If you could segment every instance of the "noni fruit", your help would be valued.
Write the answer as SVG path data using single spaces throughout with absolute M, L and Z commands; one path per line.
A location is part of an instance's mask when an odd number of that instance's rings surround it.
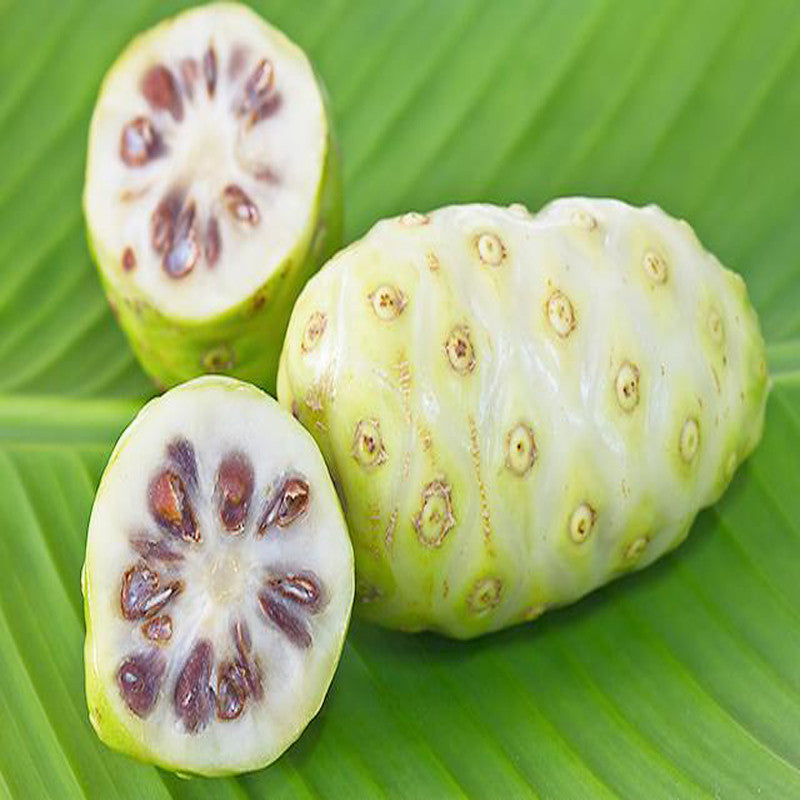
M 768 382 L 762 337 L 743 282 L 704 249 L 689 226 L 653 206 L 639 209 L 614 200 L 558 199 L 533 216 L 522 206 L 465 205 L 381 221 L 361 240 L 335 256 L 301 293 L 290 320 L 279 372 L 279 396 L 318 441 L 340 492 L 356 554 L 358 610 L 369 619 L 405 630 L 431 629 L 464 639 L 537 617 L 548 608 L 568 603 L 619 575 L 645 566 L 684 540 L 698 510 L 716 500 L 761 436 Z
M 278 358 L 291 308 L 304 282 L 340 244 L 342 213 L 337 158 L 323 91 L 303 51 L 247 7 L 231 3 L 217 3 L 186 11 L 137 37 L 124 51 L 103 81 L 91 123 L 84 201 L 89 240 L 109 301 L 141 364 L 162 387 L 208 372 L 227 373 L 274 389 Z
M 147 404 L 120 438 L 104 472 L 91 513 L 83 578 L 87 634 L 85 645 L 86 691 L 90 720 L 103 742 L 135 757 L 184 773 L 217 775 L 261 768 L 278 757 L 300 734 L 320 708 L 339 660 L 352 608 L 354 589 L 353 553 L 337 496 L 318 448 L 305 430 L 268 395 L 248 384 L 223 376 L 204 376 L 173 389 Z

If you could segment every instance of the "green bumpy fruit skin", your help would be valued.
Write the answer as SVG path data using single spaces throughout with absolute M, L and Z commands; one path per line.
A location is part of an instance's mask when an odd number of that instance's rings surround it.
M 289 324 L 278 375 L 278 397 L 317 439 L 340 494 L 356 555 L 358 613 L 369 620 L 406 631 L 431 630 L 467 639 L 535 618 L 548 609 L 570 603 L 612 579 L 645 566 L 683 542 L 699 509 L 716 501 L 761 438 L 768 386 L 763 339 L 743 281 L 704 250 L 689 226 L 652 206 L 639 210 L 617 201 L 571 198 L 555 201 L 533 216 L 524 207 L 462 206 L 385 220 L 323 267 L 301 293 Z
M 103 251 L 87 227 L 88 242 L 110 305 L 140 364 L 161 389 L 168 388 L 206 373 L 226 374 L 258 385 L 274 394 L 279 354 L 292 306 L 305 283 L 337 249 L 342 238 L 343 208 L 338 151 L 334 137 L 330 133 L 328 151 L 318 198 L 317 223 L 287 262 L 248 299 L 218 316 L 200 321 L 178 319 L 164 315 L 133 284 L 122 277 L 112 282 L 107 275 L 117 273 L 117 255 Z

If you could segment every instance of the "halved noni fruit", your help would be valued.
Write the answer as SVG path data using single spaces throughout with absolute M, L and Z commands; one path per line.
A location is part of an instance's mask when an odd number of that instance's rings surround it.
M 122 435 L 103 474 L 91 514 L 83 576 L 87 633 L 85 646 L 86 692 L 91 722 L 105 743 L 133 756 L 179 772 L 212 775 L 256 769 L 273 761 L 296 739 L 321 706 L 340 657 L 354 595 L 353 553 L 335 491 L 314 440 L 272 398 L 248 384 L 223 376 L 207 376 L 186 383 L 147 404 Z
M 279 351 L 293 302 L 306 280 L 338 245 L 341 234 L 341 192 L 336 153 L 323 91 L 304 52 L 247 7 L 231 3 L 215 3 L 181 13 L 133 39 L 106 75 L 95 108 L 90 131 L 84 201 L 89 240 L 109 300 L 142 365 L 161 386 L 169 386 L 207 372 L 226 373 L 273 388 Z
M 470 637 L 534 618 L 550 607 L 568 603 L 617 576 L 645 566 L 684 540 L 698 509 L 715 501 L 761 436 L 768 382 L 763 341 L 742 280 L 704 250 L 689 226 L 653 206 L 641 210 L 616 201 L 576 198 L 555 201 L 533 216 L 520 206 L 459 205 L 378 222 L 363 239 L 341 252 L 308 283 L 294 309 L 282 355 L 278 395 L 317 439 L 340 491 L 357 557 L 357 610 L 370 619 L 407 630 L 430 628 L 458 637 Z

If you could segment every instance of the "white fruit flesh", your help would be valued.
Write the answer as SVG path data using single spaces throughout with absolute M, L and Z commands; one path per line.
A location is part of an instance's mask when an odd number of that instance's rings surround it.
M 761 334 L 742 281 L 702 248 L 690 227 L 653 206 L 638 210 L 618 201 L 576 198 L 555 201 L 533 216 L 522 207 L 458 206 L 378 222 L 364 238 L 337 255 L 309 282 L 295 305 L 280 361 L 279 397 L 316 437 L 341 491 L 356 552 L 360 609 L 369 618 L 404 629 L 432 628 L 460 637 L 473 636 L 540 615 L 545 608 L 570 602 L 619 574 L 646 565 L 683 540 L 698 509 L 714 501 L 760 438 L 768 385 Z
M 246 7 L 222 2 L 188 11 L 141 35 L 126 49 L 104 82 L 92 121 L 84 202 L 88 224 L 106 278 L 114 284 L 131 281 L 147 301 L 165 315 L 184 320 L 202 320 L 232 308 L 252 295 L 299 248 L 302 253 L 311 235 L 330 137 L 323 99 L 311 66 L 301 50 Z M 152 219 L 160 202 L 177 190 L 184 206 L 194 202 L 196 263 L 177 279 L 164 268 L 164 255 L 153 247 Z M 136 119 L 146 120 L 160 143 L 144 163 L 131 165 L 121 157 L 121 138 L 128 125 Z M 179 109 L 153 107 L 142 90 L 146 75 L 155 67 L 165 67 L 177 86 Z M 264 59 L 265 115 L 253 123 L 250 115 L 237 113 L 250 80 Z M 227 186 L 239 187 L 257 208 L 258 222 L 243 220 L 229 209 Z M 211 243 L 208 227 L 212 217 L 218 226 L 220 250 L 215 264 L 207 249 Z M 213 51 L 214 77 L 212 89 L 203 70 Z
M 90 716 L 102 739 L 134 755 L 180 771 L 213 774 L 257 768 L 273 760 L 296 738 L 319 708 L 336 667 L 346 631 L 354 590 L 352 552 L 334 489 L 314 441 L 269 396 L 232 378 L 209 377 L 196 379 L 149 403 L 121 437 L 103 477 L 91 515 L 84 575 L 87 609 L 86 666 Z M 258 662 L 263 696 L 248 696 L 238 718 L 223 720 L 214 712 L 193 732 L 176 710 L 176 686 L 182 669 L 198 641 L 209 642 L 214 654 L 209 686 L 216 692 L 223 664 L 237 659 L 237 646 L 232 632 L 237 621 L 250 631 L 252 664 Z M 183 589 L 156 613 L 170 616 L 173 634 L 166 642 L 154 643 L 144 636 L 142 625 L 156 616 L 155 612 L 130 620 L 123 615 L 121 595 L 125 573 L 144 561 L 132 544 L 143 539 L 161 542 L 183 559 L 171 565 L 148 557 L 147 566 L 160 574 L 162 587 L 180 579 Z M 152 481 L 165 464 L 165 448 L 174 440 L 192 443 L 197 469 L 197 490 L 190 495 L 199 541 L 185 541 L 162 528 L 149 510 Z M 323 596 L 317 611 L 299 615 L 310 636 L 309 646 L 301 646 L 266 616 L 258 598 L 269 578 L 310 573 L 317 578 Z M 230 532 L 221 521 L 217 475 L 223 459 L 231 453 L 243 453 L 253 466 L 253 492 L 242 531 Z M 145 714 L 134 714 L 120 691 L 120 665 L 129 655 L 160 652 L 166 666 L 154 706 Z M 285 527 L 272 526 L 259 536 L 257 529 L 272 489 L 285 475 L 300 475 L 309 485 L 308 509 Z

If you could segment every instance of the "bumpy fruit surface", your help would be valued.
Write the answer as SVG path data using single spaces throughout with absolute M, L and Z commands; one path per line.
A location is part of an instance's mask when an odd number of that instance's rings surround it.
M 322 89 L 303 51 L 249 9 L 233 3 L 217 3 L 190 10 L 151 29 L 131 42 L 105 77 L 91 122 L 84 201 L 89 240 L 108 299 L 142 366 L 163 387 L 209 372 L 227 373 L 274 390 L 279 352 L 292 306 L 305 281 L 339 245 L 342 220 L 341 192 L 336 153 Z
M 549 607 L 569 603 L 616 576 L 645 566 L 684 540 L 698 509 L 715 501 L 761 436 L 768 383 L 762 337 L 742 280 L 705 251 L 689 227 L 652 206 L 640 210 L 616 201 L 574 198 L 555 201 L 533 216 L 520 206 L 468 205 L 381 221 L 365 237 L 336 256 L 304 289 L 292 314 L 279 371 L 279 397 L 317 439 L 339 489 L 356 553 L 358 611 L 376 621 L 406 630 L 431 629 L 468 638 L 536 617 Z
M 91 514 L 83 579 L 87 633 L 85 645 L 86 689 L 90 720 L 103 742 L 130 755 L 184 773 L 216 775 L 260 768 L 274 760 L 296 739 L 320 707 L 337 666 L 350 615 L 354 591 L 353 554 L 336 494 L 314 439 L 271 398 L 251 385 L 219 375 L 195 379 L 150 402 L 122 435 L 104 472 Z

